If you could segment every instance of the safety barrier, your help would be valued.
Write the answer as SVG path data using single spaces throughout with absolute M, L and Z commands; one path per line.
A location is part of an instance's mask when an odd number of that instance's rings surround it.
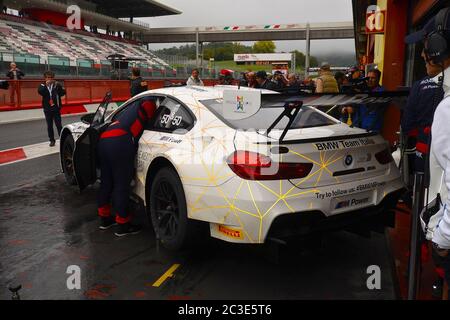
M 111 90 L 114 102 L 124 101 L 130 98 L 130 81 L 126 80 L 57 80 L 64 84 L 67 93 L 65 97 L 63 97 L 62 102 L 64 106 L 84 104 L 99 103 L 107 92 Z M 14 110 L 40 108 L 42 99 L 37 91 L 38 87 L 42 82 L 42 80 L 22 80 L 18 81 L 9 81 L 10 85 L 9 90 L 0 90 L 0 111 L 10 111 Z M 168 82 L 173 83 L 178 83 L 185 82 L 187 79 L 173 79 L 169 80 L 147 80 L 150 89 L 155 89 L 164 87 Z M 203 80 L 206 86 L 210 86 L 215 84 L 216 80 Z

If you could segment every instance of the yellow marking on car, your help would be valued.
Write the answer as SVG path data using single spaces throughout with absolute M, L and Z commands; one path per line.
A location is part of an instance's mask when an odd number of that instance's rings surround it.
M 173 273 L 180 267 L 180 264 L 174 264 L 155 282 L 154 282 L 152 286 L 155 287 L 160 287 L 161 284 L 169 278 L 173 277 Z

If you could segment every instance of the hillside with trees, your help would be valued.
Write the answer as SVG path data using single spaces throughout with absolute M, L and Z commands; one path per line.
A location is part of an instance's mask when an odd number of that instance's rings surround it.
M 234 54 L 251 53 L 276 53 L 276 44 L 272 41 L 256 41 L 253 46 L 245 46 L 238 42 L 206 43 L 203 46 L 203 50 L 204 60 L 208 60 L 213 57 L 215 61 L 233 61 L 234 57 Z M 187 45 L 183 45 L 179 47 L 174 47 L 157 50 L 155 54 L 171 55 L 182 56 L 191 59 L 195 59 L 196 48 L 195 44 L 191 44 Z M 305 55 L 301 52 L 297 50 L 293 51 L 296 55 L 296 62 L 297 66 L 304 67 L 305 61 Z M 317 66 L 319 62 L 317 58 L 311 55 L 310 60 L 310 66 Z

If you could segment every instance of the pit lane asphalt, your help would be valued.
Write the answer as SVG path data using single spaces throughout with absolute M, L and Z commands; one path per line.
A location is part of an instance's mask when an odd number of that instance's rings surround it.
M 391 266 L 391 257 L 384 235 L 374 234 L 369 240 L 346 232 L 331 233 L 325 240 L 323 246 L 308 244 L 306 248 L 295 243 L 279 247 L 279 254 L 275 254 L 274 246 L 252 246 L 231 244 L 212 239 L 194 250 L 177 253 L 172 253 L 157 247 L 153 231 L 143 210 L 135 209 L 135 220 L 145 226 L 140 234 L 123 238 L 114 237 L 113 230 L 99 231 L 95 201 L 98 185 L 91 187 L 79 194 L 76 189 L 67 185 L 60 171 L 58 155 L 52 155 L 0 167 L 0 299 L 10 299 L 11 295 L 7 288 L 10 283 L 22 284 L 21 299 L 395 299 L 396 295 Z M 69 275 L 65 272 L 70 264 L 81 267 L 81 290 L 69 290 L 65 284 Z M 368 290 L 366 283 L 368 276 L 367 267 L 371 265 L 378 265 L 381 270 L 381 290 Z M 173 277 L 169 278 L 159 287 L 153 287 L 154 282 L 158 279 L 174 264 L 180 264 Z M 33 141 L 27 140 L 26 144 L 46 141 L 44 133 Z M 12 147 L 21 146 L 18 141 Z M 43 125 L 36 122 L 32 126 Z
M 48 141 L 46 123 L 44 119 L 39 120 L 32 120 L 28 121 L 4 124 L 0 124 L 0 150 L 10 149 L 38 143 Z M 72 116 L 62 117 L 62 126 L 79 121 L 81 116 Z M 57 138 L 57 133 L 55 127 L 55 138 Z
M 62 174 L 50 176 L 10 192 L 0 194 L 0 299 L 8 299 L 12 296 L 6 288 L 8 284 L 17 283 L 24 287 L 20 291 L 22 299 L 351 299 L 395 299 L 389 254 L 384 235 L 375 234 L 370 240 L 345 232 L 331 233 L 322 247 L 312 246 L 306 251 L 293 244 L 281 248 L 280 255 L 272 254 L 272 248 L 236 245 L 213 240 L 196 249 L 180 253 L 171 253 L 161 248 L 157 249 L 154 234 L 143 210 L 135 210 L 136 221 L 144 225 L 144 230 L 140 234 L 123 238 L 115 237 L 112 230 L 99 231 L 95 202 L 97 186 L 92 187 L 79 194 L 75 188 L 67 186 Z M 81 290 L 68 290 L 66 286 L 67 277 L 66 270 L 71 264 L 81 267 Z M 365 284 L 369 275 L 365 272 L 370 265 L 378 265 L 381 269 L 381 290 L 369 290 Z M 151 286 L 175 263 L 181 264 L 180 268 L 158 288 Z

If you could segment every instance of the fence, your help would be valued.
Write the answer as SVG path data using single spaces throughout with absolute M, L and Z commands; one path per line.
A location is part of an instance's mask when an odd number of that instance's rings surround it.
M 124 101 L 130 98 L 130 81 L 126 80 L 80 80 L 67 79 L 61 80 L 67 92 L 66 96 L 62 99 L 63 105 L 71 105 L 97 103 L 101 102 L 107 91 L 112 91 L 113 101 Z M 0 90 L 0 111 L 14 110 L 18 108 L 40 108 L 42 98 L 37 91 L 38 87 L 42 82 L 42 80 L 21 80 L 19 81 L 10 81 L 10 90 Z M 162 80 L 152 80 L 148 81 L 149 89 L 155 89 L 164 87 L 168 81 L 172 83 L 177 83 L 185 81 L 185 79 Z M 213 85 L 217 82 L 214 80 L 204 80 L 205 85 Z
M 128 78 L 131 74 L 131 66 L 127 69 L 118 71 L 112 69 L 109 61 L 103 60 L 98 63 L 88 59 L 79 59 L 74 62 L 66 57 L 56 56 L 48 56 L 45 60 L 41 57 L 37 56 L 6 53 L 0 52 L 0 77 L 5 75 L 9 70 L 10 62 L 15 61 L 20 69 L 25 73 L 27 78 L 42 78 L 43 73 L 47 70 L 51 70 L 58 76 L 67 78 L 84 79 L 122 80 Z M 180 66 L 172 68 L 158 65 L 136 64 L 136 67 L 140 68 L 142 77 L 150 79 L 173 79 L 177 78 L 186 80 L 190 75 L 192 70 L 196 66 Z M 216 78 L 218 74 L 218 70 L 204 68 L 200 70 L 200 78 Z

